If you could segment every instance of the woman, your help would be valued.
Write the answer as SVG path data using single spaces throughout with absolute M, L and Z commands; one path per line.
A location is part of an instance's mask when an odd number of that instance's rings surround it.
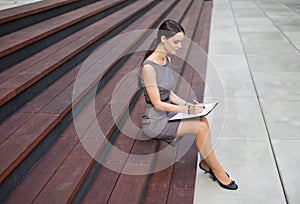
M 143 65 L 141 69 L 141 82 L 145 89 L 144 96 L 145 94 L 146 106 L 142 122 L 142 129 L 144 134 L 149 137 L 154 137 L 171 143 L 175 138 L 190 134 L 196 134 L 195 144 L 203 159 L 199 162 L 199 167 L 206 173 L 210 173 L 214 180 L 217 180 L 218 184 L 225 189 L 236 190 L 238 187 L 236 183 L 230 179 L 228 174 L 223 169 L 216 157 L 212 149 L 210 139 L 209 127 L 207 119 L 204 117 L 193 119 L 169 122 L 168 119 L 177 113 L 182 112 L 190 114 L 195 114 L 200 113 L 203 109 L 203 104 L 191 104 L 182 99 L 170 90 L 171 90 L 175 82 L 174 77 L 170 68 L 171 60 L 166 54 L 175 54 L 181 48 L 181 44 L 184 38 L 185 32 L 183 27 L 178 23 L 172 20 L 166 20 L 161 25 L 157 33 L 157 37 L 153 42 L 150 48 L 145 55 Z

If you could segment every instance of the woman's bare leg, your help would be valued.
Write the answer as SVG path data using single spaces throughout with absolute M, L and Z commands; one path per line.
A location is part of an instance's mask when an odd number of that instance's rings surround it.
M 177 136 L 183 136 L 189 134 L 195 134 L 196 136 L 195 143 L 197 148 L 205 162 L 203 164 L 205 169 L 205 165 L 207 165 L 208 169 L 211 168 L 218 180 L 225 184 L 225 185 L 230 183 L 231 181 L 229 177 L 226 174 L 224 170 L 219 162 L 216 157 L 211 144 L 209 125 L 207 119 L 204 117 L 199 118 L 201 119 L 189 120 L 181 121 L 179 127 L 178 126 Z

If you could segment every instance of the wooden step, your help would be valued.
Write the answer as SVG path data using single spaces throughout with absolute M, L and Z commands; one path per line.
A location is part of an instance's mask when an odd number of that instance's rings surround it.
M 93 107 L 88 105 L 76 117 L 87 120 L 81 120 L 90 128 L 81 130 L 83 134 L 80 142 L 73 121 L 68 127 L 53 146 L 40 161 L 28 174 L 22 182 L 9 196 L 4 203 L 33 203 L 68 203 L 73 201 L 80 202 L 83 194 L 88 190 L 87 186 L 94 180 L 93 184 L 83 202 L 88 203 L 110 202 L 117 203 L 122 201 L 135 202 L 143 200 L 147 203 L 152 203 L 161 197 L 163 192 L 167 192 L 168 197 L 162 197 L 166 202 L 175 203 L 187 203 L 192 202 L 194 178 L 189 172 L 195 172 L 196 164 L 196 149 L 191 149 L 183 158 L 185 164 L 177 163 L 166 170 L 149 176 L 138 176 L 134 177 L 117 173 L 100 166 L 86 151 L 81 142 L 86 140 L 88 145 L 96 145 L 97 149 L 95 156 L 105 149 L 105 140 L 96 135 L 95 128 L 100 124 L 106 138 L 114 140 L 114 145 L 124 151 L 139 154 L 147 154 L 157 151 L 158 144 L 156 140 L 146 141 L 135 140 L 124 135 L 116 135 L 117 131 L 110 110 L 110 104 L 111 94 L 117 84 L 124 74 L 140 65 L 143 53 L 134 53 L 111 77 L 101 88 L 95 99 L 97 104 L 95 110 L 97 114 L 97 121 L 91 121 L 87 110 Z M 43 128 L 45 132 L 53 131 L 70 112 L 72 108 L 72 92 L 77 74 L 82 64 L 77 65 L 43 92 L 2 123 L 0 129 L 10 128 L 10 132 L 0 137 L 0 144 L 2 145 L 11 140 L 11 134 L 19 134 L 21 138 L 33 130 L 40 135 L 32 144 L 37 145 L 42 138 L 49 138 L 41 133 Z M 149 28 L 153 25 L 157 25 L 162 19 L 157 20 L 162 16 L 179 20 L 186 15 L 182 22 L 187 31 L 187 37 L 192 31 L 196 34 L 189 37 L 200 43 L 204 47 L 208 45 L 209 27 L 210 12 L 211 4 L 204 4 L 201 14 L 198 26 L 191 13 L 192 9 L 197 10 L 199 4 L 196 0 L 188 12 L 183 9 L 188 7 L 189 2 L 181 1 L 173 8 L 173 1 L 163 1 L 143 15 L 137 20 L 124 29 L 122 34 L 137 29 Z M 190 68 L 186 64 L 181 72 L 181 66 L 174 70 L 182 74 L 185 79 L 192 83 L 192 87 L 204 91 L 203 83 L 199 83 L 199 77 L 189 72 Z M 134 122 L 139 124 L 144 106 L 142 96 L 133 109 L 131 114 Z M 107 74 L 116 64 L 117 55 L 108 59 L 107 64 L 102 70 Z M 97 69 L 92 67 L 88 70 L 93 86 L 97 86 L 99 76 L 94 76 Z M 76 102 L 80 103 L 82 99 L 93 87 L 88 86 L 77 94 Z M 130 159 L 126 162 L 120 164 L 120 168 L 133 168 L 135 161 Z M 131 42 L 123 42 L 124 50 L 119 52 L 119 56 L 125 53 L 123 52 L 136 43 L 137 39 Z M 184 65 L 182 61 L 175 58 L 171 64 Z M 35 124 L 35 120 L 40 120 L 38 125 L 34 128 L 26 127 Z M 172 9 L 168 15 L 162 14 L 171 7 Z M 147 40 L 140 47 L 148 47 Z M 56 130 L 57 134 L 64 129 L 61 127 Z M 179 85 L 178 90 L 182 93 L 183 88 Z M 22 145 L 28 142 L 25 136 Z M 110 56 L 110 51 L 102 55 Z M 152 168 L 148 161 L 147 168 Z M 12 128 L 8 125 L 14 121 Z M 127 128 L 128 120 L 123 127 Z M 201 100 L 201 94 L 196 96 Z M 165 148 L 162 144 L 159 148 Z M 29 149 L 35 149 L 32 145 Z M 202 31 L 203 27 L 208 30 Z M 93 180 L 96 171 L 97 175 Z M 108 153 L 107 159 L 110 158 Z M 166 183 L 170 184 L 165 187 Z
M 145 198 L 144 203 L 155 203 L 159 200 L 165 203 L 193 203 L 193 196 L 195 181 L 195 176 L 197 165 L 196 161 L 197 157 L 197 151 L 194 145 L 189 150 L 179 162 L 175 163 L 175 165 L 163 171 L 157 173 L 152 176 L 149 182 L 149 187 L 147 190 Z M 204 50 L 207 52 L 208 48 L 207 45 L 209 41 L 209 26 L 211 11 L 211 2 L 204 2 L 203 7 L 199 21 L 195 32 L 196 34 L 192 40 L 199 45 Z M 196 95 L 199 101 L 203 101 L 203 94 L 198 94 L 198 92 L 204 93 L 204 81 L 203 81 L 206 77 L 202 78 L 190 67 L 187 63 L 184 69 L 183 76 L 186 80 L 189 78 L 188 84 L 194 82 L 194 86 L 192 83 L 192 89 L 197 90 Z M 196 64 L 200 61 L 194 57 L 189 60 L 193 60 L 192 64 Z M 187 89 L 179 87 L 179 92 L 182 92 Z M 189 55 L 193 55 L 196 50 L 192 49 Z M 206 66 L 203 65 L 201 72 L 206 70 Z M 188 74 L 192 77 L 187 77 Z M 203 76 L 203 73 L 199 73 Z
M 65 114 L 71 110 L 72 102 L 72 91 L 73 87 L 71 84 L 69 87 L 65 89 L 65 92 L 59 94 L 60 98 L 56 99 L 53 99 L 48 105 L 38 112 L 53 114 L 55 115 L 54 113 L 58 114 L 56 120 L 55 119 L 56 125 L 63 118 Z M 4 170 L 10 172 L 9 168 L 6 168 L 8 164 L 0 162 L 1 163 L 0 170 L 1 170 L 0 181 L 2 181 L 5 177 L 3 173 Z M 137 3 L 139 4 L 133 4 L 129 7 L 137 9 L 135 12 L 139 12 L 138 6 L 140 6 L 141 2 Z M 61 103 L 64 102 L 60 99 L 61 97 L 66 98 L 65 103 Z M 113 64 L 113 63 L 115 59 L 111 59 L 111 63 L 109 63 L 109 65 Z M 20 154 L 15 150 L 14 156 L 15 155 L 16 156 Z M 80 42 L 75 42 L 71 45 L 78 45 L 79 43 Z M 132 46 L 132 43 L 130 43 L 126 46 Z M 87 90 L 83 90 L 83 93 L 89 91 Z M 143 3 L 142 10 L 145 6 L 143 1 Z M 7 82 L 8 85 L 12 86 L 12 84 Z M 4 151 L 5 151 L 5 148 L 0 149 Z M 81 97 L 82 94 L 77 95 Z M 108 70 L 110 66 L 106 68 Z M 66 47 L 64 50 L 67 51 Z M 14 138 L 13 134 L 11 137 Z M 4 147 L 6 146 L 3 143 Z M 126 49 L 126 47 L 123 48 Z M 70 50 L 73 51 L 73 49 Z M 35 136 L 38 137 L 38 135 Z
M 96 0 L 88 0 L 83 2 L 76 0 L 50 0 L 48 1 L 39 1 L 3 10 L 0 11 L 0 37 L 11 33 L 35 24 L 39 23 L 43 21 L 54 17 L 78 8 L 83 6 L 94 2 Z
M 49 0 L 47 1 L 41 1 L 16 7 L 7 9 L 0 11 L 0 23 L 4 23 L 28 16 L 38 13 L 48 10 L 53 9 L 58 7 L 79 0 Z
M 0 52 L 0 57 L 7 55 L 20 49 L 55 33 L 83 20 L 92 16 L 120 3 L 123 1 L 117 0 L 119 1 L 113 0 L 108 0 L 104 1 L 101 1 L 87 6 L 67 13 L 50 19 L 26 28 L 8 35 L 1 37 L 0 40 L 1 45 Z
M 86 56 L 97 47 L 91 45 L 99 43 L 99 40 L 106 36 L 108 33 L 113 31 L 130 19 L 132 17 L 137 14 L 151 4 L 152 1 L 143 2 L 139 1 L 120 10 L 96 23 L 95 23 L 55 44 L 38 54 L 25 61 L 20 63 L 6 71 L 0 73 L 0 99 L 1 111 L 5 110 L 0 118 L 0 122 L 13 113 L 32 97 L 48 86 L 52 81 L 70 69 L 72 65 L 78 63 L 84 56 L 78 59 L 74 58 L 80 54 Z M 34 85 L 36 85 L 31 93 L 29 87 Z M 12 100 L 11 104 L 6 104 L 6 103 Z M 69 63 L 67 67 L 66 63 Z M 51 74 L 55 74 L 52 77 Z M 62 68 L 65 64 L 66 66 Z
M 0 164 L 1 174 L 0 179 L 1 177 L 1 182 L 5 179 L 7 175 L 9 175 L 12 171 L 35 147 L 38 143 L 39 142 L 35 142 L 31 143 L 24 143 L 21 149 L 18 145 L 17 147 L 9 158 L 2 162 L 1 160 Z M 63 115 L 67 113 L 67 111 L 65 110 L 59 109 L 61 110 L 60 114 L 59 114 L 48 113 L 56 118 L 54 120 L 48 128 L 44 128 L 44 132 L 42 132 L 38 134 L 34 134 L 31 138 L 31 140 L 35 138 L 39 141 L 44 138 L 47 134 L 51 133 L 52 134 L 57 134 L 57 131 L 61 131 L 59 126 L 57 127 Z M 14 137 L 17 137 L 17 132 L 15 132 L 4 141 L 1 145 L 1 151 L 5 152 L 6 148 L 6 142 L 9 141 L 14 142 Z M 68 93 L 68 103 L 67 108 L 70 108 L 72 103 L 72 98 L 69 89 L 67 89 Z M 137 6 L 142 3 L 141 2 L 137 2 L 139 3 L 131 5 L 129 8 L 136 8 L 135 12 L 139 12 L 141 10 L 137 9 Z M 52 106 L 50 105 L 47 107 L 42 111 L 39 112 L 46 112 L 44 110 L 48 110 L 50 109 L 47 109 Z M 24 125 L 18 129 L 26 128 L 26 124 L 23 124 Z M 145 8 L 145 3 L 144 1 L 142 7 L 140 8 Z M 55 101 L 59 104 L 61 104 L 61 101 L 57 100 Z M 32 158 L 36 161 L 40 158 L 38 157 L 34 158 Z M 26 132 L 30 132 L 31 130 L 27 128 Z M 66 97 L 66 95 L 60 95 L 60 97 Z M 54 129 L 50 127 L 54 125 L 56 128 Z M 27 168 L 28 171 L 30 168 L 30 164 Z M 25 170 L 21 173 L 26 174 Z M 56 107 L 54 106 L 54 108 L 58 108 Z M 3 185 L 0 186 L 4 186 L 4 183 Z M 34 128 L 33 125 L 32 128 Z
M 128 71 L 122 69 L 117 72 L 110 81 L 100 92 L 96 97 L 96 104 L 101 103 L 99 113 L 97 117 L 99 122 L 93 123 L 92 123 L 89 129 L 88 128 L 82 137 L 98 138 L 95 134 L 94 128 L 97 128 L 98 124 L 99 123 L 102 129 L 103 133 L 108 139 L 111 135 L 115 126 L 112 116 L 110 112 L 110 105 L 109 101 L 111 96 L 111 90 L 115 85 L 118 81 L 117 79 L 122 77 L 124 72 L 127 73 L 131 69 L 135 68 L 139 62 L 132 66 L 132 61 L 137 61 L 131 58 L 127 60 L 127 61 L 122 68 L 129 69 Z M 53 176 L 49 182 L 51 182 L 51 186 L 46 186 L 44 190 L 40 193 L 38 199 L 37 197 L 37 202 L 49 200 L 48 196 L 54 191 L 58 193 L 58 197 L 67 193 L 62 190 L 59 194 L 57 191 L 58 184 L 62 181 L 61 177 L 64 171 L 60 172 L 61 166 L 56 174 Z M 95 162 L 92 158 L 88 161 L 83 164 L 79 157 L 77 161 L 73 158 L 72 161 L 74 165 L 79 162 L 87 168 L 86 172 L 81 172 L 81 176 L 77 175 L 78 179 L 75 182 L 79 182 L 77 187 L 81 186 L 81 179 L 87 176 L 85 173 L 91 169 Z M 159 5 L 157 7 L 166 9 L 174 2 L 169 1 L 166 3 L 164 2 L 160 4 L 165 4 L 165 6 Z M 73 174 L 69 176 L 64 176 L 64 182 L 74 181 Z M 99 139 L 98 143 L 98 151 L 101 151 L 104 147 L 101 139 Z M 83 154 L 87 153 L 86 152 L 85 148 L 81 148 Z M 136 24 L 136 26 L 143 22 L 144 19 L 140 19 L 140 22 Z M 68 168 L 69 165 L 61 164 L 65 167 L 63 168 Z M 81 115 L 77 117 L 82 117 L 88 120 L 88 118 Z M 106 104 L 103 104 L 104 98 L 106 102 L 107 100 Z M 78 143 L 78 146 L 82 146 L 82 143 Z M 73 151 L 68 155 L 73 155 L 74 153 Z M 157 12 L 157 9 L 153 9 L 153 11 Z M 159 12 L 163 12 L 163 10 L 159 10 Z M 149 21 L 145 21 L 149 23 L 150 20 L 151 19 L 148 19 Z M 96 112 L 98 112 L 97 107 L 96 108 Z M 153 20 L 153 13 L 152 15 L 151 15 Z M 131 29 L 127 30 L 131 32 Z M 139 61 L 142 58 L 138 58 Z M 109 83 L 113 82 L 114 84 Z
M 148 185 L 151 186 L 151 182 L 145 186 L 148 177 L 155 177 L 157 174 L 162 175 L 158 172 L 142 178 L 142 176 L 134 176 L 123 174 L 120 175 L 118 181 L 114 187 L 113 192 L 110 197 L 109 203 L 121 203 L 125 202 L 132 203 L 137 203 L 141 202 L 141 199 L 145 199 L 142 197 L 142 193 L 148 189 Z M 194 1 L 192 5 L 190 10 L 188 11 L 189 15 L 183 19 L 182 24 L 186 29 L 186 37 L 192 39 L 192 38 L 200 12 L 201 4 L 202 6 L 202 1 Z M 177 63 L 172 60 L 172 64 L 182 68 L 184 63 L 182 60 L 181 63 Z M 144 148 L 148 150 L 147 143 L 142 144 L 138 143 L 139 148 L 142 149 Z M 166 195 L 168 195 L 168 191 L 172 192 L 169 184 L 167 190 Z M 127 186 L 129 185 L 132 189 L 123 188 L 123 186 Z M 152 153 L 156 153 L 156 149 L 152 148 Z M 179 93 L 180 96 L 184 95 L 186 88 L 184 92 Z M 160 158 L 157 158 L 156 162 L 160 163 Z M 174 150 L 174 160 L 176 155 L 176 150 Z M 193 172 L 188 172 L 184 172 L 190 175 Z M 179 73 L 182 72 L 179 70 L 175 70 Z M 171 179 L 172 174 L 169 174 Z M 187 54 L 186 51 L 183 56 Z M 193 169 L 193 170 L 195 174 L 195 169 Z M 176 203 L 175 199 L 173 203 Z M 164 147 L 166 145 L 161 145 Z M 176 163 L 174 166 L 178 165 Z M 180 60 L 176 60 L 178 62 Z M 164 178 L 165 180 L 168 178 Z M 135 152 L 130 152 L 133 153 Z
M 89 25 L 94 23 L 131 3 L 124 0 L 105 0 L 96 3 L 85 6 L 85 7 L 73 10 L 67 13 L 64 13 L 24 28 L 3 36 L 0 39 L 3 49 L 0 49 L 0 55 L 4 55 L 0 58 L 1 66 L 1 71 L 8 69 L 12 66 L 26 59 L 57 42 L 58 41 L 67 37 Z M 11 42 L 7 45 L 7 39 Z M 56 12 L 56 8 L 54 10 L 50 12 Z M 96 0 L 87 0 L 91 2 Z M 81 1 L 79 3 L 83 3 L 86 1 Z
M 83 201 L 85 203 L 95 203 L 99 202 L 104 203 L 135 203 L 140 202 L 141 196 L 148 176 L 134 176 L 119 174 L 103 167 L 98 172 L 93 184 L 89 190 L 87 195 Z M 149 149 L 147 142 L 142 142 L 138 141 L 135 145 L 134 149 L 138 148 L 141 149 Z M 128 141 L 126 140 L 128 137 L 121 134 L 117 137 L 116 145 L 119 149 L 119 143 L 123 144 L 125 142 L 119 142 L 123 140 Z M 188 24 L 194 26 L 187 26 L 188 31 L 187 36 L 191 37 L 189 35 L 195 26 L 195 21 Z M 109 177 L 111 181 L 116 183 L 114 184 L 110 183 L 109 187 L 106 186 L 103 177 Z M 195 19 L 189 15 L 188 16 L 183 23 L 184 27 L 188 22 L 188 18 Z M 132 143 L 125 148 L 127 149 L 131 149 Z M 132 115 L 138 115 L 140 114 L 133 111 Z M 151 148 L 154 154 L 156 147 Z M 182 12 L 184 7 L 184 6 L 180 6 Z M 141 98 L 141 103 L 144 103 L 143 98 Z M 196 10 L 200 8 L 195 5 Z M 180 65 L 176 64 L 176 67 L 180 67 Z M 135 149 L 132 153 L 137 153 Z M 126 165 L 130 165 L 129 161 Z M 128 188 L 124 188 L 124 186 L 128 186 Z M 101 190 L 101 194 L 97 193 Z M 157 203 L 157 198 L 154 203 Z M 167 189 L 170 190 L 168 185 Z M 122 146 L 124 150 L 124 145 L 122 145 Z M 167 190 L 166 196 L 168 194 Z M 140 108 L 143 110 L 143 107 Z M 190 10 L 189 14 L 191 14 Z
M 147 26 L 152 26 L 151 25 L 151 24 L 149 25 L 149 20 L 151 22 L 152 20 L 152 25 L 156 20 L 157 19 L 153 18 L 153 15 L 151 15 L 151 12 L 149 14 L 145 14 L 146 17 L 147 15 L 148 21 L 144 21 L 143 17 L 136 22 L 131 25 L 133 26 L 129 26 L 127 30 L 123 31 L 125 32 L 132 31 L 133 27 L 136 29 L 140 29 L 148 27 Z M 55 108 L 57 107 L 54 105 L 53 106 L 48 104 L 44 110 L 43 111 L 47 109 L 51 106 Z M 72 104 L 72 101 L 70 97 L 68 103 L 70 108 Z M 62 98 L 64 97 L 65 99 L 66 95 L 64 94 L 60 94 L 59 97 Z M 59 105 L 61 102 L 61 100 L 56 100 L 56 105 Z M 171 5 L 172 2 L 170 1 L 167 3 L 163 3 L 166 5 Z M 24 106 L 26 107 L 26 111 L 29 111 L 29 106 Z M 106 92 L 107 94 L 112 93 L 110 92 Z M 58 118 L 61 117 L 62 113 L 58 117 Z M 35 110 L 38 107 L 34 107 Z M 67 111 L 63 110 L 61 111 L 65 112 Z M 147 22 L 148 24 L 148 25 L 146 26 Z M 53 99 L 51 102 L 54 101 Z M 107 86 L 108 88 L 110 87 L 108 86 Z M 152 11 L 154 10 L 150 10 Z M 126 49 L 125 47 L 124 49 Z M 72 87 L 71 85 L 70 87 Z M 47 95 L 46 93 L 45 95 Z M 51 103 L 53 104 L 55 103 Z M 113 64 L 113 61 L 112 62 Z

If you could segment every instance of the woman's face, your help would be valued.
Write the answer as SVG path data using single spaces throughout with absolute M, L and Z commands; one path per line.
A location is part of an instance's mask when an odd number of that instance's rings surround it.
M 182 47 L 182 42 L 184 38 L 184 33 L 182 32 L 178 32 L 177 34 L 169 38 L 165 38 L 164 42 L 163 40 L 164 47 L 167 52 L 171 54 L 176 54 L 178 50 Z

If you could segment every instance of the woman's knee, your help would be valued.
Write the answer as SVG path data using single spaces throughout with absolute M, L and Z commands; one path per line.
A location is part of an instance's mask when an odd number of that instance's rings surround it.
M 207 135 L 209 132 L 209 126 L 208 121 L 205 117 L 201 117 L 200 120 L 193 120 L 181 121 L 177 132 L 177 136 L 180 136 L 188 134 L 202 135 Z
M 199 121 L 198 126 L 198 128 L 199 126 L 198 131 L 209 132 L 209 125 L 208 121 L 205 117 L 201 117 Z

